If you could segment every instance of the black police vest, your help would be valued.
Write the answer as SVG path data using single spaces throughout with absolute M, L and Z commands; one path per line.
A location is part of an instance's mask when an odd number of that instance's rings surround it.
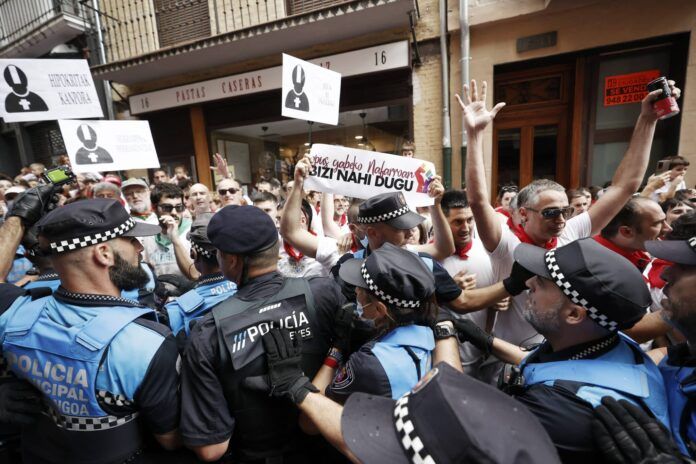
M 305 373 L 311 378 L 316 374 L 329 347 L 329 341 L 320 330 L 313 297 L 307 280 L 302 278 L 286 278 L 280 290 L 269 298 L 251 301 L 243 301 L 234 296 L 214 307 L 212 312 L 216 325 L 223 368 L 219 375 L 230 411 L 235 420 L 235 425 L 229 448 L 237 460 L 252 460 L 293 453 L 299 450 L 307 450 L 307 437 L 298 429 L 298 409 L 288 401 L 269 397 L 268 393 L 253 391 L 243 387 L 244 378 L 266 374 L 267 370 L 261 336 L 273 327 L 281 327 L 296 331 L 295 335 L 303 338 L 303 353 L 302 366 Z

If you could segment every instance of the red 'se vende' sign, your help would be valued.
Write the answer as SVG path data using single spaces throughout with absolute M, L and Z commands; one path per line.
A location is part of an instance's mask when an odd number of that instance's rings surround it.
M 628 74 L 609 76 L 605 77 L 604 102 L 604 107 L 639 102 L 647 95 L 646 84 L 661 76 L 660 71 L 655 69 Z

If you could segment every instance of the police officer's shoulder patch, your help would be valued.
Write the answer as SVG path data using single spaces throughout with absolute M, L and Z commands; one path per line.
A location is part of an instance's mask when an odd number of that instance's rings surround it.
M 335 390 L 343 389 L 347 387 L 353 383 L 354 377 L 353 371 L 350 363 L 346 363 L 338 369 L 335 375 L 331 388 Z

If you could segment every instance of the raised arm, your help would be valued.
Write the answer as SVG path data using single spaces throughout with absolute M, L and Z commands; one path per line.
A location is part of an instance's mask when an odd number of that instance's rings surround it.
M 321 198 L 321 207 L 320 211 L 324 235 L 339 240 L 343 234 L 340 229 L 333 219 L 334 215 L 334 209 L 333 194 L 324 192 Z
M 434 259 L 441 261 L 453 254 L 455 250 L 451 229 L 443 212 L 441 206 L 441 202 L 444 191 L 440 176 L 436 176 L 429 186 L 429 195 L 434 199 L 434 203 L 429 209 L 432 221 L 434 237 L 433 243 L 429 243 L 413 246 L 418 251 L 425 252 L 433 256 Z
M 636 124 L 627 150 L 612 179 L 612 184 L 588 212 L 590 216 L 593 235 L 599 233 L 621 209 L 630 198 L 639 188 L 648 165 L 651 146 L 658 117 L 653 108 L 653 103 L 663 91 L 657 90 L 648 94 L 641 102 L 641 111 Z M 674 87 L 674 81 L 669 81 L 672 93 L 678 99 L 681 93 L 680 89 Z
M 9 217 L 0 228 L 0 282 L 6 282 L 7 277 L 12 267 L 16 251 L 20 243 L 24 233 L 24 227 L 19 217 Z
M 304 180 L 311 170 L 311 161 L 305 157 L 298 162 L 295 169 L 294 178 L 294 186 L 287 199 L 280 222 L 280 229 L 281 235 L 285 241 L 305 255 L 315 259 L 319 241 L 317 237 L 301 227 L 301 206 Z
M 493 120 L 498 111 L 504 107 L 506 103 L 499 103 L 490 110 L 486 109 L 485 103 L 486 99 L 487 83 L 483 81 L 481 94 L 479 98 L 475 80 L 471 80 L 471 89 L 465 84 L 464 89 L 464 101 L 458 94 L 456 97 L 462 109 L 462 116 L 466 127 L 468 146 L 465 177 L 467 197 L 474 216 L 479 234 L 486 249 L 490 252 L 496 249 L 501 239 L 502 229 L 500 220 L 490 202 L 485 175 L 485 170 L 483 158 L 483 134 L 485 129 Z
M 502 282 L 497 283 L 487 287 L 464 290 L 460 293 L 459 297 L 446 303 L 446 306 L 458 313 L 468 313 L 484 309 L 509 296 Z

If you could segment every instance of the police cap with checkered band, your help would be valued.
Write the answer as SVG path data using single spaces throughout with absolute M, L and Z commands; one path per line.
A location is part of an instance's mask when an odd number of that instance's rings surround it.
M 193 222 L 187 237 L 191 243 L 191 248 L 201 255 L 207 258 L 213 258 L 216 254 L 216 249 L 208 237 L 207 232 L 207 228 L 214 213 L 199 213 Z
M 161 227 L 134 220 L 117 200 L 110 199 L 91 199 L 75 202 L 55 209 L 42 218 L 37 224 L 39 236 L 44 238 L 49 244 L 47 251 L 51 253 L 62 253 L 72 251 L 104 242 L 120 237 L 141 237 L 155 235 L 161 231 Z
M 647 250 L 652 256 L 675 263 L 687 266 L 696 266 L 696 237 L 692 237 L 687 240 L 662 240 L 646 241 L 645 244 Z
M 352 285 L 366 289 L 385 303 L 398 310 L 407 311 L 422 308 L 425 300 L 435 293 L 435 281 L 432 273 L 417 254 L 396 246 L 390 243 L 386 243 L 381 247 L 374 251 L 365 259 L 353 259 L 343 262 L 339 269 L 339 276 L 346 282 Z
M 525 268 L 538 276 L 553 281 L 573 303 L 586 308 L 591 319 L 600 326 L 612 331 L 623 330 L 631 327 L 643 317 L 651 303 L 651 297 L 641 273 L 631 262 L 590 238 L 574 241 L 564 246 L 550 250 L 527 244 L 520 244 L 515 250 L 514 259 Z
M 536 417 L 517 401 L 493 387 L 457 371 L 446 363 L 440 363 L 427 373 L 412 390 L 397 400 L 356 392 L 347 399 L 341 418 L 341 426 L 344 442 L 360 462 L 387 464 L 432 464 L 459 463 L 514 464 L 534 463 L 555 464 L 560 462 L 553 444 Z
M 424 217 L 410 210 L 402 192 L 392 192 L 374 196 L 362 203 L 359 207 L 357 222 L 360 224 L 366 224 L 385 223 L 397 229 L 404 230 L 410 229 L 416 226 L 425 220 Z

